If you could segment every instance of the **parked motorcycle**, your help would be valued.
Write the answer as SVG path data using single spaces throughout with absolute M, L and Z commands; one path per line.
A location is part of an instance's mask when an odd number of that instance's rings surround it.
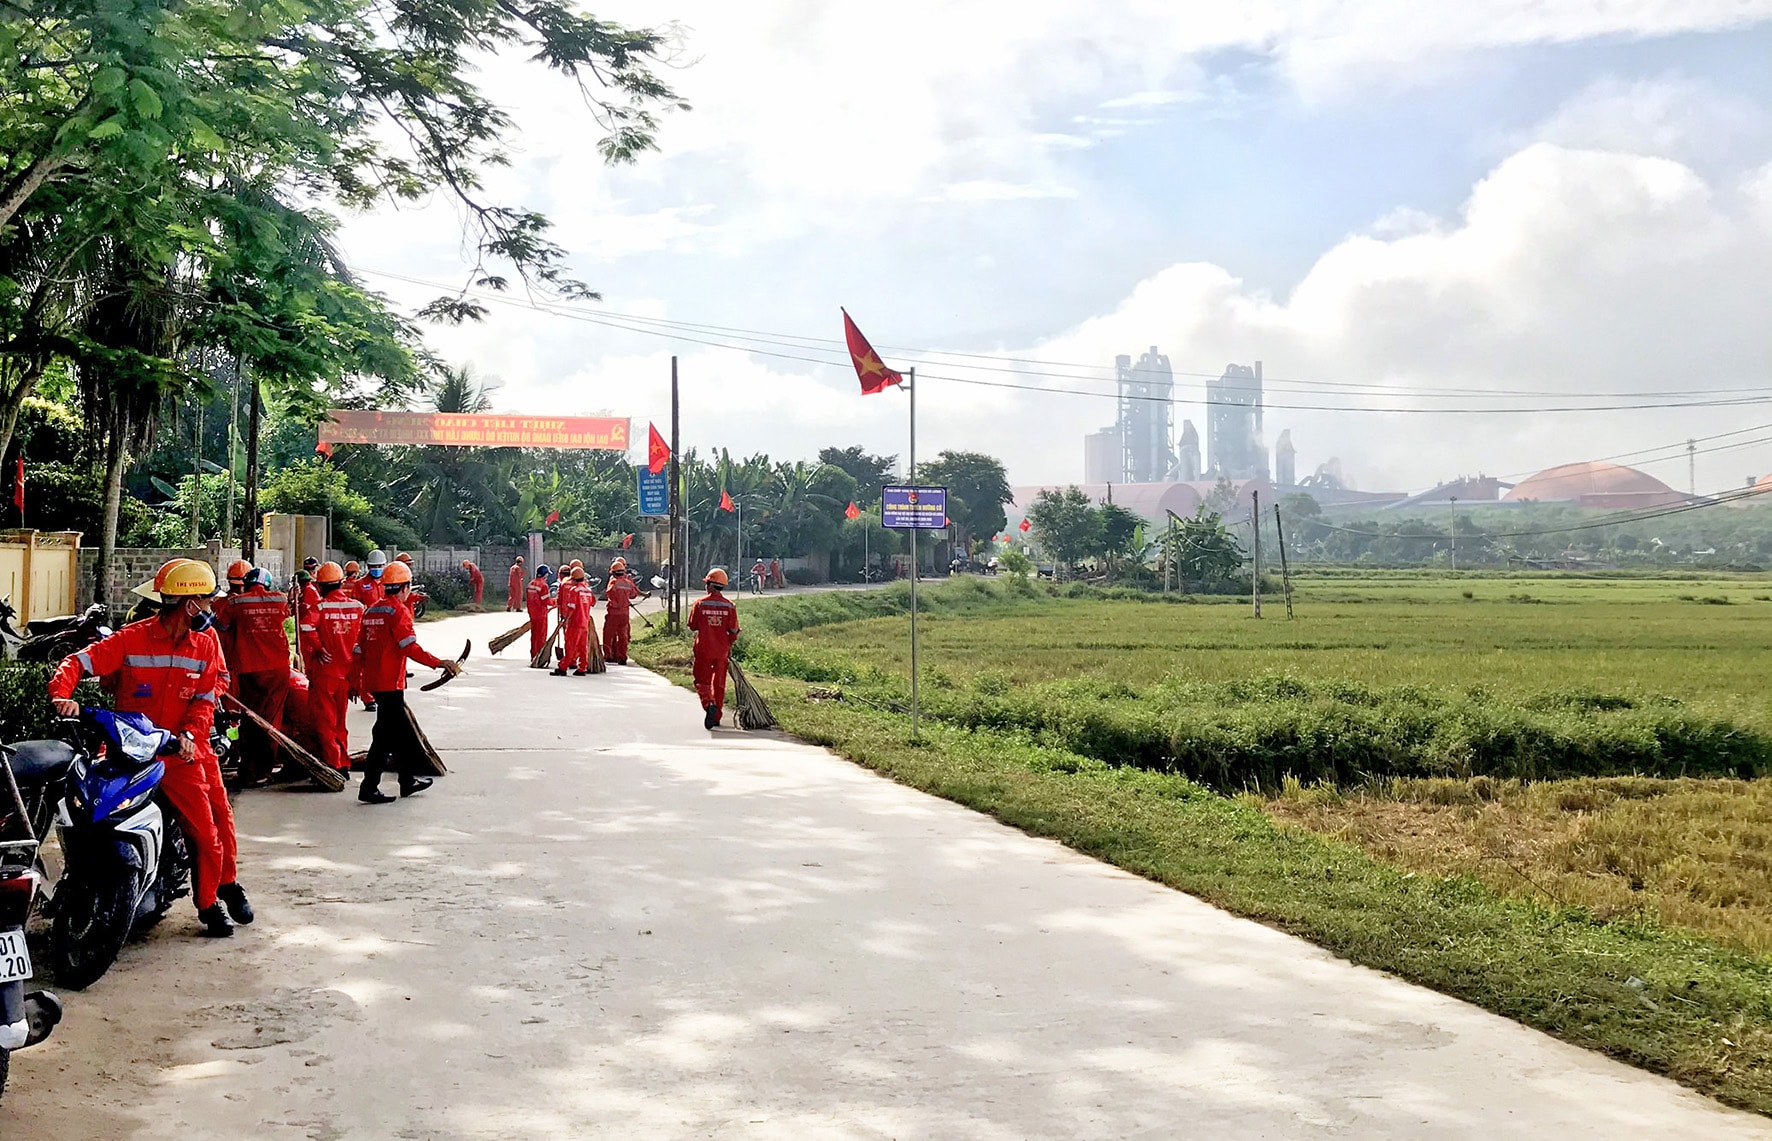
M 4 1094 L 13 1052 L 45 1041 L 62 1017 L 61 1003 L 51 991 L 26 991 L 34 971 L 24 933 L 36 894 L 39 875 L 37 866 L 38 834 L 32 830 L 26 803 L 13 776 L 13 758 L 0 748 L 0 856 L 0 1095 Z
M 109 969 L 131 934 L 151 928 L 190 887 L 192 859 L 184 831 L 158 791 L 165 769 L 160 757 L 177 752 L 177 739 L 142 716 L 86 707 L 78 719 L 57 719 L 70 752 L 57 824 L 65 865 L 48 907 L 52 919 L 50 953 L 57 980 L 77 990 L 90 985 Z
M 27 623 L 22 644 L 18 645 L 14 656 L 20 661 L 54 663 L 110 634 L 107 606 L 96 602 L 79 615 L 71 615 L 39 620 Z
M 415 620 L 423 617 L 428 603 L 428 592 L 423 584 L 414 582 L 406 589 L 410 600 L 410 608 Z

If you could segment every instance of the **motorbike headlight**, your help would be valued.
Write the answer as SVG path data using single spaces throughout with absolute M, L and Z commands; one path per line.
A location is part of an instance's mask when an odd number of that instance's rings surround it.
M 118 805 L 115 811 L 117 815 L 137 809 L 150 798 L 154 790 L 150 787 Z

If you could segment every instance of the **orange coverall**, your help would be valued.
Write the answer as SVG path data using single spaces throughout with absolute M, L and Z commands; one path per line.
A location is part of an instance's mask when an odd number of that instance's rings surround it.
M 710 590 L 707 596 L 693 604 L 687 624 L 695 635 L 693 651 L 692 674 L 697 694 L 704 709 L 711 705 L 723 711 L 727 677 L 727 668 L 732 645 L 740 631 L 736 606 L 719 591 Z

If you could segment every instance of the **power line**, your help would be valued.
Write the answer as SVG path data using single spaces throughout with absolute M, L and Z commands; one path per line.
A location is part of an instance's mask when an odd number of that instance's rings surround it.
M 1643 403 L 1473 407 L 1352 406 L 1348 405 L 1264 402 L 1263 408 L 1278 410 L 1381 414 L 1462 414 L 1485 415 L 1601 412 L 1734 407 L 1772 403 L 1772 389 L 1741 389 L 1764 395 L 1731 399 L 1662 401 Z M 849 368 L 848 356 L 835 360 L 761 348 L 689 334 L 675 327 L 653 328 L 638 322 L 658 320 L 592 313 L 554 303 L 521 300 L 468 289 L 477 299 L 529 310 L 631 333 L 831 368 Z M 919 371 L 919 379 L 1048 395 L 1174 403 L 1173 397 L 1143 396 L 995 380 Z M 449 288 L 440 284 L 380 271 L 365 272 L 435 288 Z M 1195 398 L 1187 402 L 1206 406 L 1248 407 L 1240 402 Z M 1020 375 L 1047 375 L 1031 371 Z M 813 346 L 805 352 L 822 351 Z M 1585 395 L 1581 399 L 1605 398 Z

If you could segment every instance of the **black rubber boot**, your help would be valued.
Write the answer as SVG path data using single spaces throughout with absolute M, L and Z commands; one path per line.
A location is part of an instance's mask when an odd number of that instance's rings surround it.
M 562 666 L 551 671 L 550 672 L 550 676 L 568 676 L 568 671 Z
M 581 669 L 573 671 L 573 676 L 588 676 L 592 672 L 588 669 Z
M 711 703 L 704 707 L 704 728 L 710 730 L 717 726 L 720 716 L 720 710 L 718 706 Z
M 220 902 L 199 910 L 198 917 L 204 926 L 202 934 L 208 937 L 221 938 L 231 937 L 234 932 L 234 927 Z
M 251 925 L 254 921 L 255 915 L 245 893 L 239 884 L 235 882 L 218 886 L 217 892 L 218 900 L 224 905 L 229 916 L 237 925 Z
M 359 788 L 358 798 L 361 803 L 370 804 L 384 804 L 393 802 L 398 798 L 382 792 L 377 786 L 365 784 Z
M 405 797 L 410 797 L 426 790 L 434 783 L 431 777 L 416 776 L 409 778 L 403 778 L 400 782 L 400 796 Z

